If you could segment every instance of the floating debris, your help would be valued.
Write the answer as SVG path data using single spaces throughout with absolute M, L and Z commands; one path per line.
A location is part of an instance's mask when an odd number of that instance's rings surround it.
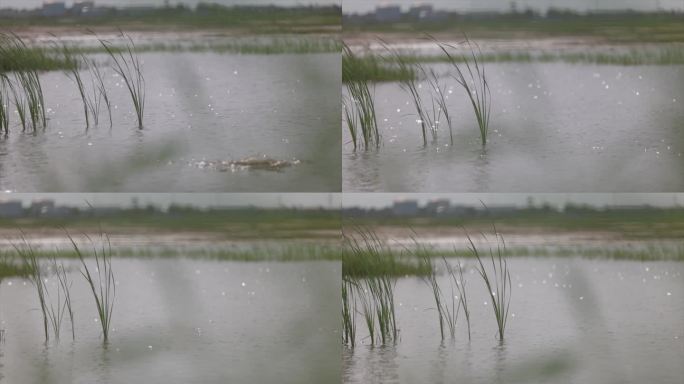
M 258 170 L 279 172 L 286 168 L 300 164 L 300 160 L 295 159 L 291 160 L 281 160 L 268 157 L 264 155 L 265 156 L 254 156 L 232 161 L 222 160 L 213 161 L 211 160 L 205 160 L 194 162 L 191 164 L 198 168 L 203 169 L 216 170 L 220 172 L 231 172 L 253 170 Z

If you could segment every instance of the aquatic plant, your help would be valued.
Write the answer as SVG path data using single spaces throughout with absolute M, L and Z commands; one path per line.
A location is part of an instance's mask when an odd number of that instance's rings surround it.
M 489 252 L 489 261 L 491 261 L 491 271 L 488 272 L 483 260 L 484 255 L 478 250 L 469 234 L 466 235 L 472 255 L 477 259 L 478 265 L 477 269 L 479 274 L 482 278 L 488 292 L 497 324 L 499 340 L 503 341 L 507 322 L 510 304 L 512 284 L 505 253 L 505 242 L 502 235 L 498 232 L 495 225 L 493 226 L 496 244 L 496 251 L 490 245 Z
M 110 128 L 113 124 L 111 106 L 111 101 L 109 97 L 102 72 L 96 63 L 89 59 L 83 54 L 76 56 L 72 48 L 63 43 L 61 47 L 65 60 L 74 64 L 67 68 L 67 76 L 75 82 L 81 98 L 86 122 L 86 127 L 89 129 L 91 118 L 95 126 L 99 124 L 100 107 L 103 101 L 107 109 L 110 123 Z M 88 90 L 82 78 L 81 73 L 83 67 L 88 71 L 90 78 L 90 90 Z
M 47 290 L 40 266 L 36 254 L 30 244 L 23 238 L 24 247 L 20 247 L 14 244 L 12 245 L 23 262 L 26 270 L 30 271 L 29 279 L 36 290 L 42 315 L 44 332 L 46 343 L 49 339 L 49 331 L 48 324 L 53 322 L 49 318 L 50 314 L 47 302 Z
M 441 117 L 443 114 L 447 127 L 449 128 L 450 142 L 453 146 L 453 128 L 451 116 L 449 113 L 447 103 L 447 88 L 445 84 L 440 83 L 438 74 L 434 70 L 430 69 L 427 73 L 427 79 L 428 83 L 432 89 L 433 116 L 433 121 L 436 128 L 440 126 L 442 121 Z M 437 107 L 438 114 L 435 113 L 435 103 Z
M 24 68 L 15 62 L 24 57 L 24 53 L 31 50 L 22 39 L 14 34 L 0 34 L 0 57 L 2 57 L 10 62 L 14 72 L 14 85 L 12 89 L 15 103 L 19 114 L 23 130 L 27 130 L 30 117 L 31 127 L 35 132 L 38 127 L 45 127 L 47 124 L 44 99 L 42 87 L 38 73 L 35 68 Z
M 399 69 L 403 73 L 418 73 L 420 76 L 412 76 L 403 78 L 399 81 L 402 89 L 409 93 L 415 109 L 416 110 L 417 122 L 420 126 L 424 145 L 427 145 L 427 140 L 428 128 L 430 131 L 434 141 L 437 133 L 435 121 L 440 118 L 435 107 L 434 100 L 432 107 L 433 115 L 429 115 L 429 110 L 425 105 L 419 90 L 422 86 L 420 85 L 418 77 L 425 77 L 426 71 L 420 63 L 410 61 L 396 49 L 391 48 L 389 44 L 381 40 L 381 43 Z
M 354 291 L 357 285 L 357 283 L 349 277 L 343 277 L 342 284 L 342 301 L 343 305 L 342 309 L 343 329 L 343 343 L 352 347 L 355 345 L 356 333 L 356 328 L 355 315 L 357 310 L 356 305 L 356 301 L 354 295 Z
M 89 62 L 89 67 L 91 75 L 91 80 L 93 84 L 93 91 L 94 97 L 98 97 L 97 114 L 99 114 L 99 106 L 100 100 L 104 101 L 105 106 L 107 109 L 110 125 L 110 129 L 113 125 L 112 112 L 111 98 L 110 100 L 104 81 L 104 77 L 102 72 L 98 66 L 94 63 Z M 98 122 L 96 119 L 96 125 Z
M 344 103 L 345 119 L 352 138 L 355 150 L 360 139 L 365 149 L 380 146 L 381 137 L 378 130 L 376 114 L 375 110 L 374 97 L 370 89 L 368 81 L 361 79 L 353 80 L 345 83 L 349 97 Z M 355 56 L 351 49 L 345 45 L 343 48 L 343 58 L 347 56 L 347 60 L 354 60 Z M 351 70 L 349 66 L 345 66 L 343 61 L 343 74 Z M 361 136 L 359 137 L 359 127 Z
M 58 303 L 61 303 L 59 296 L 60 289 L 64 295 L 64 306 L 57 310 L 60 314 L 60 322 L 65 310 L 69 317 L 70 323 L 71 325 L 72 339 L 75 339 L 75 328 L 74 315 L 70 292 L 72 285 L 68 278 L 66 270 L 61 262 L 58 264 L 55 256 L 53 254 L 52 265 L 59 282 L 58 291 Z M 59 324 L 56 324 L 58 331 L 60 327 Z
M 401 68 L 397 66 L 390 60 L 385 57 L 368 53 L 361 55 L 351 55 L 343 54 L 342 62 L 343 68 L 342 81 L 345 83 L 357 81 L 375 82 L 394 81 L 399 81 L 411 78 L 415 78 L 417 75 L 413 69 L 409 67 Z
M 0 73 L 0 132 L 9 133 L 10 117 L 9 107 L 10 105 L 10 99 L 8 89 L 12 86 L 9 79 L 5 74 Z
M 87 95 L 84 84 L 82 80 L 80 72 L 80 69 L 77 65 L 69 68 L 68 76 L 76 83 L 78 91 L 82 101 L 86 123 L 86 127 L 90 127 L 90 100 Z M 70 55 L 66 47 L 64 51 L 66 56 Z
M 112 43 L 102 39 L 98 40 L 114 63 L 113 69 L 125 82 L 135 109 L 139 128 L 143 129 L 143 122 L 145 102 L 145 80 L 143 75 L 141 62 L 135 51 L 135 44 L 129 36 L 121 34 L 127 45 L 122 49 L 114 47 Z
M 95 260 L 97 276 L 96 277 L 91 273 L 85 260 L 85 255 L 78 246 L 73 237 L 67 234 L 68 237 L 81 263 L 82 268 L 81 273 L 89 285 L 94 299 L 103 335 L 104 343 L 108 342 L 116 294 L 116 284 L 112 267 L 112 256 L 111 243 L 108 236 L 102 234 L 100 240 L 101 248 L 98 248 L 93 240 L 86 235 L 86 237 L 93 247 L 92 256 Z
M 454 296 L 452 291 L 451 300 L 451 307 L 448 303 L 437 280 L 437 271 L 433 264 L 431 255 L 427 249 L 414 240 L 415 247 L 411 252 L 415 255 L 430 269 L 431 273 L 423 278 L 432 291 L 435 304 L 435 310 L 437 311 L 441 338 L 445 338 L 444 328 L 447 326 L 452 337 L 454 337 L 458 310 L 454 301 Z
M 470 311 L 468 306 L 466 286 L 467 281 L 466 280 L 463 273 L 463 267 L 459 260 L 457 263 L 457 269 L 454 269 L 452 265 L 447 261 L 446 257 L 442 256 L 447 272 L 451 278 L 453 285 L 452 287 L 456 287 L 458 294 L 459 306 L 463 308 L 466 321 L 469 341 L 471 337 Z
M 469 55 L 463 54 L 457 58 L 454 54 L 450 53 L 449 48 L 454 49 L 453 45 L 437 42 L 440 48 L 446 56 L 448 61 L 456 73 L 452 76 L 465 92 L 470 101 L 478 123 L 482 145 L 486 146 L 487 142 L 491 109 L 491 91 L 487 80 L 485 68 L 478 57 L 483 55 L 477 43 L 473 43 L 465 36 L 465 43 L 470 51 Z M 465 71 L 460 67 L 465 65 Z
M 396 281 L 394 277 L 387 274 L 366 274 L 365 278 L 359 280 L 356 291 L 361 302 L 364 316 L 372 344 L 379 340 L 383 345 L 397 339 L 398 331 L 396 321 L 394 298 L 394 288 Z M 348 258 L 369 257 L 372 263 L 381 263 L 388 253 L 383 251 L 384 246 L 378 236 L 370 230 L 359 228 L 354 236 L 345 236 L 346 245 L 343 254 L 343 262 Z M 376 325 L 378 333 L 376 337 Z

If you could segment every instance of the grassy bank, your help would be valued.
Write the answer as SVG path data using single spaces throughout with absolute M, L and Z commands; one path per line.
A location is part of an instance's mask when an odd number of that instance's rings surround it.
M 597 41 L 613 43 L 659 43 L 684 42 L 684 13 L 624 13 L 622 14 L 605 14 L 576 15 L 569 17 L 542 17 L 538 15 L 521 15 L 503 14 L 477 18 L 460 17 L 452 17 L 442 21 L 417 22 L 408 20 L 392 23 L 379 23 L 367 20 L 356 20 L 345 16 L 343 23 L 345 37 L 354 37 L 372 34 L 388 39 L 398 38 L 402 36 L 416 36 L 422 33 L 429 33 L 441 38 L 446 35 L 462 36 L 464 32 L 472 39 L 509 39 L 578 37 L 589 38 Z
M 63 228 L 69 228 L 70 233 L 99 232 L 99 227 L 106 233 L 138 234 L 147 232 L 164 233 L 194 232 L 212 234 L 220 238 L 233 239 L 277 239 L 300 238 L 339 238 L 340 222 L 340 211 L 281 209 L 265 210 L 254 208 L 209 211 L 180 209 L 167 212 L 149 212 L 143 209 L 123 211 L 117 214 L 105 215 L 91 215 L 85 212 L 78 216 L 45 218 L 31 217 L 12 219 L 0 219 L 0 229 L 17 235 L 19 227 L 29 235 L 47 233 L 64 234 Z
M 650 244 L 639 247 L 618 246 L 590 247 L 580 245 L 574 246 L 546 247 L 509 247 L 501 254 L 507 258 L 528 257 L 546 258 L 551 257 L 569 258 L 573 257 L 591 259 L 641 261 L 675 261 L 684 262 L 684 243 L 677 245 L 666 245 Z M 381 275 L 398 277 L 407 276 L 428 276 L 432 271 L 431 267 L 414 254 L 388 249 L 379 256 L 368 253 L 360 253 L 343 257 L 343 276 L 362 277 Z M 465 248 L 461 249 L 439 250 L 427 247 L 421 250 L 422 255 L 435 259 L 447 258 L 470 259 L 475 259 L 473 252 Z
M 146 248 L 112 247 L 111 256 L 117 258 L 135 258 L 139 259 L 160 258 L 185 258 L 224 261 L 259 262 L 333 261 L 341 259 L 339 247 L 330 245 L 307 243 L 300 244 L 290 244 L 279 246 L 260 246 L 256 245 L 239 249 L 231 248 L 184 249 L 176 247 L 150 247 Z M 10 277 L 27 277 L 30 273 L 30 269 L 25 265 L 16 250 L 12 249 L 0 250 L 0 279 Z M 62 250 L 48 250 L 34 249 L 33 253 L 38 260 L 42 260 L 47 263 L 54 258 L 79 260 L 79 254 L 70 246 Z M 89 246 L 84 246 L 82 250 L 89 250 Z
M 497 226 L 505 232 L 520 233 L 596 232 L 611 233 L 626 239 L 684 239 L 684 208 L 658 209 L 636 207 L 632 209 L 603 210 L 572 208 L 562 212 L 543 208 L 522 209 L 511 212 L 474 212 L 462 215 L 430 217 L 432 216 L 396 217 L 389 213 L 383 214 L 364 215 L 343 213 L 345 225 L 360 225 L 370 227 L 380 227 L 385 226 L 391 228 L 423 230 L 427 232 L 445 229 L 455 232 L 466 226 L 473 233 L 490 227 L 492 222 L 496 222 Z
M 184 52 L 230 54 L 256 54 L 260 55 L 281 54 L 301 54 L 332 53 L 341 52 L 341 45 L 338 40 L 332 37 L 278 37 L 270 39 L 242 38 L 230 38 L 205 42 L 199 41 L 192 41 L 184 43 L 173 42 L 143 43 L 136 45 L 136 52 L 140 53 L 153 52 Z M 75 67 L 75 62 L 63 56 L 63 48 L 52 46 L 28 46 L 23 48 L 10 47 L 0 55 L 0 73 L 22 70 L 52 71 L 57 70 L 69 70 Z M 102 45 L 82 46 L 70 44 L 68 49 L 72 55 L 87 54 L 108 54 Z M 114 52 L 120 52 L 126 48 L 114 43 Z
M 296 7 L 290 8 L 273 6 L 239 7 L 231 7 L 209 4 L 204 4 L 195 10 L 181 6 L 158 8 L 143 12 L 139 12 L 123 9 L 119 10 L 111 9 L 103 14 L 86 17 L 67 16 L 50 18 L 27 14 L 22 17 L 4 18 L 0 20 L 1 28 L 33 28 L 37 27 L 56 28 L 75 27 L 92 29 L 96 31 L 117 29 L 147 31 L 155 31 L 204 30 L 208 29 L 229 30 L 241 33 L 275 34 L 280 33 L 317 33 L 340 29 L 341 11 L 338 6 L 318 7 Z

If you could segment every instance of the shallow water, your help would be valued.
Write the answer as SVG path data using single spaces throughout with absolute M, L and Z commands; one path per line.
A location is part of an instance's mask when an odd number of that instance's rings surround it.
M 330 148 L 340 148 L 339 121 L 340 60 L 338 54 L 266 55 L 245 55 L 167 52 L 141 54 L 146 82 L 146 101 L 144 129 L 138 129 L 132 103 L 123 82 L 110 69 L 106 73 L 106 80 L 113 106 L 113 126 L 111 130 L 105 107 L 101 111 L 99 125 L 86 130 L 83 108 L 77 87 L 62 71 L 41 74 L 49 120 L 47 129 L 36 134 L 22 134 L 20 127 L 13 127 L 8 138 L 0 138 L 0 190 L 21 192 L 46 191 L 226 192 L 241 191 L 340 191 L 340 152 Z M 290 166 L 267 169 L 260 167 L 215 167 L 210 164 L 225 164 L 254 158 L 288 162 Z M 83 81 L 89 85 L 90 77 L 84 72 Z M 98 61 L 105 62 L 106 56 L 95 56 Z
M 463 383 L 519 382 L 524 383 L 551 382 L 578 383 L 680 383 L 684 368 L 681 363 L 684 351 L 684 262 L 634 262 L 547 258 L 543 259 L 516 258 L 509 261 L 513 286 L 509 320 L 504 343 L 499 343 L 496 337 L 497 329 L 489 298 L 470 260 L 466 266 L 467 289 L 471 319 L 472 339 L 468 342 L 466 323 L 461 313 L 458 322 L 456 339 L 448 339 L 442 343 L 431 289 L 419 278 L 400 278 L 394 290 L 400 339 L 395 346 L 371 347 L 366 339 L 354 349 L 344 348 L 344 383 L 409 383 L 422 382 L 445 383 L 457 381 Z M 449 280 L 443 275 L 438 279 L 443 290 L 449 291 Z M 357 329 L 366 337 L 360 321 Z
M 396 82 L 379 84 L 375 87 L 376 110 L 383 144 L 379 150 L 354 152 L 346 126 L 343 130 L 343 187 L 344 191 L 447 192 L 659 192 L 678 191 L 684 189 L 684 130 L 681 123 L 684 119 L 684 66 L 617 66 L 575 65 L 559 63 L 487 63 L 486 68 L 493 99 L 488 145 L 482 149 L 477 123 L 467 97 L 452 79 L 443 78 L 452 93 L 448 94 L 453 126 L 453 146 L 446 124 L 439 128 L 437 142 L 424 146 L 412 101 Z M 441 64 L 432 66 L 439 73 L 448 74 L 449 67 Z M 427 83 L 422 85 L 423 99 L 430 106 Z
M 0 284 L 0 328 L 6 329 L 5 342 L 0 345 L 0 383 L 122 383 L 145 382 L 186 383 L 194 382 L 213 383 L 239 382 L 318 383 L 340 381 L 339 313 L 340 264 L 331 262 L 261 263 L 216 262 L 184 259 L 164 260 L 113 259 L 117 282 L 116 301 L 109 344 L 104 348 L 95 309 L 87 287 L 75 270 L 71 274 L 77 340 L 72 342 L 69 321 L 65 319 L 60 340 L 45 344 L 36 294 L 31 284 L 19 279 L 5 279 Z M 48 286 L 53 287 L 54 279 L 48 279 Z

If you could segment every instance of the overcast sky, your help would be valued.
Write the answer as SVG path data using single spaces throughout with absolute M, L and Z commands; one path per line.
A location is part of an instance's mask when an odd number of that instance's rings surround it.
M 170 0 L 170 5 L 182 4 L 194 6 L 201 1 L 227 5 L 279 5 L 283 6 L 304 5 L 319 4 L 323 5 L 340 4 L 340 0 L 209 0 L 185 0 L 181 1 L 177 0 Z M 165 0 L 95 0 L 96 5 L 111 5 L 115 6 L 138 5 L 163 5 Z M 44 0 L 0 0 L 0 8 L 9 8 L 30 9 L 42 6 Z M 74 0 L 68 0 L 65 4 L 71 5 Z
M 684 0 L 516 0 L 517 9 L 529 7 L 544 11 L 550 7 L 571 9 L 582 11 L 593 9 L 625 9 L 644 10 L 667 9 L 684 10 Z M 509 10 L 512 2 L 508 0 L 436 0 L 428 1 L 406 0 L 343 0 L 343 13 L 365 13 L 374 9 L 379 5 L 397 4 L 406 9 L 415 4 L 432 4 L 436 8 L 460 11 Z

